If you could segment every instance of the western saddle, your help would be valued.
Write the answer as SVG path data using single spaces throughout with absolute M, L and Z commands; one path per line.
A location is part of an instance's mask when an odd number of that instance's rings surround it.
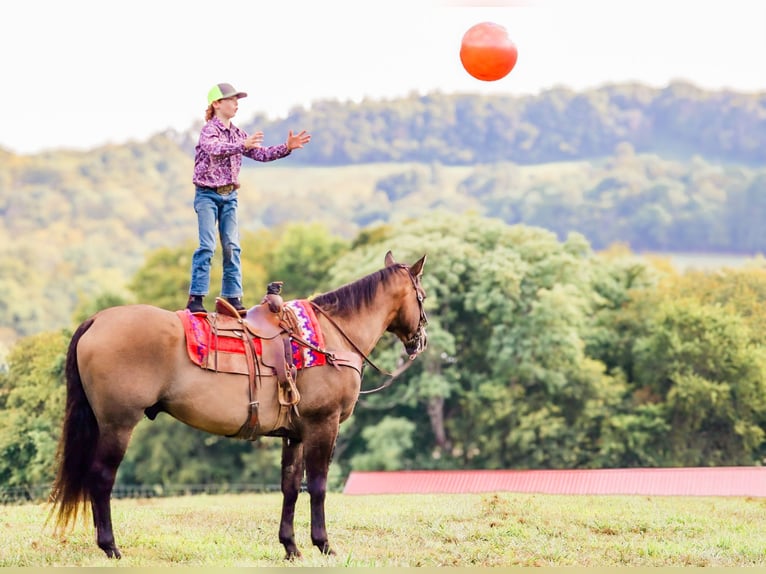
M 207 314 L 213 340 L 220 338 L 236 338 L 244 343 L 244 355 L 215 351 L 202 367 L 218 372 L 248 375 L 249 398 L 247 419 L 238 432 L 229 436 L 246 440 L 254 440 L 259 436 L 289 436 L 292 426 L 292 416 L 299 417 L 298 404 L 302 400 L 296 384 L 297 370 L 293 360 L 292 341 L 326 357 L 326 363 L 338 368 L 350 367 L 362 375 L 364 359 L 355 352 L 347 351 L 330 351 L 317 347 L 304 339 L 298 319 L 292 307 L 284 304 L 281 294 L 282 282 L 272 282 L 268 286 L 266 295 L 258 305 L 249 309 L 243 316 L 223 298 L 216 298 L 216 313 Z M 260 404 L 258 392 L 273 393 L 275 384 L 278 409 L 275 425 L 268 429 L 261 428 L 258 410 Z M 256 352 L 256 338 L 260 348 L 260 354 Z
M 259 305 L 252 308 L 243 316 L 223 298 L 216 298 L 216 313 L 208 315 L 213 338 L 231 337 L 241 339 L 244 344 L 244 364 L 235 365 L 230 356 L 226 365 L 219 364 L 216 357 L 213 365 L 206 366 L 211 370 L 247 374 L 249 382 L 249 413 L 245 423 L 233 437 L 252 441 L 259 435 L 284 436 L 288 431 L 292 414 L 299 415 L 297 406 L 300 400 L 300 394 L 296 386 L 296 369 L 293 363 L 291 339 L 302 341 L 297 318 L 291 308 L 285 305 L 280 295 L 282 282 L 269 283 L 266 295 Z M 278 419 L 274 428 L 264 433 L 259 424 L 258 409 L 258 392 L 263 386 L 263 378 L 276 378 L 276 388 L 279 407 Z M 254 339 L 259 339 L 261 350 L 260 357 L 256 354 Z

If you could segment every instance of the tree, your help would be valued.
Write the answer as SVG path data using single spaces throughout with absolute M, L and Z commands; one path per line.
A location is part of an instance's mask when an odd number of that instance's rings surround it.
M 378 424 L 366 427 L 362 430 L 361 435 L 367 446 L 367 451 L 353 456 L 349 464 L 356 470 L 385 470 L 389 471 L 398 470 L 406 467 L 407 463 L 412 457 L 407 451 L 413 447 L 412 433 L 415 429 L 415 424 L 405 418 L 385 417 Z
M 296 298 L 309 296 L 322 290 L 331 288 L 326 279 L 328 271 L 336 260 L 348 249 L 348 241 L 336 235 L 331 234 L 326 226 L 319 224 L 292 223 L 278 230 L 276 241 L 265 262 L 268 268 L 269 280 L 280 280 L 284 282 L 284 296 Z
M 761 425 L 766 418 L 766 353 L 763 348 L 752 344 L 752 337 L 744 321 L 720 306 L 704 305 L 690 298 L 663 302 L 653 317 L 654 327 L 648 335 L 637 340 L 635 346 L 637 383 L 641 385 L 650 401 L 662 404 L 663 418 L 670 427 L 666 442 L 667 460 L 679 465 L 749 465 L 759 462 L 757 455 L 766 435 Z
M 65 403 L 65 388 L 61 383 L 63 376 L 66 347 L 70 333 L 63 331 L 42 333 L 22 339 L 14 346 L 8 357 L 8 371 L 0 373 L 0 404 L 3 414 L 0 418 L 0 484 L 8 486 L 38 485 L 52 482 L 55 472 L 55 454 Z
M 593 268 L 597 267 L 586 241 L 575 234 L 562 243 L 545 230 L 523 226 L 508 226 L 500 221 L 473 216 L 458 217 L 439 212 L 426 221 L 411 221 L 366 235 L 365 241 L 336 264 L 332 274 L 342 281 L 361 270 L 373 270 L 385 249 L 392 249 L 397 259 L 405 262 L 428 253 L 423 282 L 427 292 L 429 348 L 385 393 L 363 396 L 351 424 L 341 433 L 342 456 L 351 458 L 370 447 L 358 439 L 364 428 L 377 424 L 381 412 L 408 419 L 416 425 L 413 436 L 418 446 L 412 464 L 419 468 L 444 467 L 587 466 L 601 429 L 591 420 L 608 420 L 609 409 L 621 405 L 623 387 L 615 384 L 602 363 L 585 355 L 585 335 L 592 326 L 592 315 L 599 300 L 592 293 Z M 376 361 L 393 368 L 399 351 L 396 341 L 389 341 L 376 348 Z

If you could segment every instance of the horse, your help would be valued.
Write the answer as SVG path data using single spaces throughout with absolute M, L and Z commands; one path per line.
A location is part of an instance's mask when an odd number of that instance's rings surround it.
M 248 376 L 204 370 L 191 362 L 186 352 L 185 335 L 178 313 L 148 305 L 138 304 L 112 307 L 100 311 L 81 323 L 70 340 L 65 367 L 67 397 L 63 424 L 57 452 L 57 471 L 50 497 L 52 505 L 48 519 L 55 517 L 56 531 L 68 528 L 90 506 L 98 545 L 110 559 L 122 557 L 114 538 L 111 514 L 111 496 L 118 468 L 122 461 L 135 426 L 145 415 L 152 419 L 161 411 L 198 430 L 233 437 L 248 416 Z M 324 555 L 333 555 L 326 530 L 324 506 L 328 472 L 341 423 L 352 414 L 360 393 L 363 370 L 328 364 L 298 370 L 295 381 L 300 398 L 298 415 L 291 418 L 290 428 L 282 436 L 281 480 L 282 504 L 278 538 L 290 560 L 301 556 L 294 537 L 294 510 L 304 477 L 310 500 L 311 541 Z M 382 269 L 336 289 L 311 298 L 324 338 L 326 350 L 358 354 L 360 364 L 371 363 L 368 356 L 386 331 L 397 335 L 411 361 L 427 347 L 425 293 L 421 281 L 426 255 L 411 265 L 397 263 L 389 250 Z

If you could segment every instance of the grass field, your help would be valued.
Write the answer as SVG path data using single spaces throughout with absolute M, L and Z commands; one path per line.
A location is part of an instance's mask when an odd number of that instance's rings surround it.
M 0 531 L 0 567 L 94 566 L 147 567 L 164 566 L 209 567 L 292 566 L 375 567 L 626 566 L 766 566 L 766 500 L 749 498 L 542 495 L 505 493 L 494 494 L 350 496 L 330 492 L 326 504 L 330 542 L 338 555 L 324 557 L 310 544 L 308 494 L 300 495 L 296 516 L 296 538 L 304 557 L 294 563 L 286 562 L 277 536 L 281 499 L 279 494 L 223 495 L 113 501 L 115 533 L 124 558 L 120 562 L 108 560 L 96 545 L 89 517 L 63 539 L 52 536 L 51 527 L 44 527 L 48 507 L 41 505 L 5 506 Z

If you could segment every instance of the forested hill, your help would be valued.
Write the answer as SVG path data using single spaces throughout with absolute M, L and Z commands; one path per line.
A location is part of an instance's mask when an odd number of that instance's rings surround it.
M 262 129 L 270 135 L 305 126 L 313 132 L 320 144 L 307 149 L 299 161 L 316 165 L 343 165 L 361 163 L 400 161 L 437 162 L 447 165 L 465 165 L 509 160 L 521 165 L 598 158 L 613 154 L 617 145 L 628 141 L 638 153 L 656 153 L 667 157 L 688 158 L 696 155 L 714 160 L 755 165 L 766 164 L 766 92 L 754 94 L 702 90 L 686 83 L 676 82 L 661 90 L 636 84 L 611 85 L 583 92 L 557 88 L 535 96 L 518 97 L 499 95 L 490 96 L 433 94 L 389 101 L 364 101 L 360 103 L 318 102 L 309 110 L 295 109 L 286 120 L 271 122 L 259 117 L 245 125 L 248 130 Z
M 266 132 L 265 145 L 281 142 L 289 129 L 307 129 L 313 136 L 309 146 L 271 164 L 246 163 L 241 178 L 240 225 L 245 233 L 290 222 L 319 222 L 348 239 L 370 225 L 442 211 L 491 215 L 511 224 L 523 223 L 553 230 L 563 239 L 570 231 L 579 231 L 598 249 L 620 241 L 637 250 L 761 253 L 766 247 L 766 95 L 706 91 L 678 82 L 661 90 L 638 85 L 615 85 L 580 93 L 558 89 L 527 97 L 428 94 L 387 101 L 317 102 L 308 109 L 294 109 L 286 119 L 238 118 L 241 126 Z M 146 141 L 100 147 L 87 151 L 51 151 L 32 156 L 0 151 L 0 342 L 67 323 L 78 303 L 106 290 L 119 293 L 153 249 L 186 245 L 191 252 L 196 235 L 191 172 L 198 125 L 183 133 L 159 133 Z

